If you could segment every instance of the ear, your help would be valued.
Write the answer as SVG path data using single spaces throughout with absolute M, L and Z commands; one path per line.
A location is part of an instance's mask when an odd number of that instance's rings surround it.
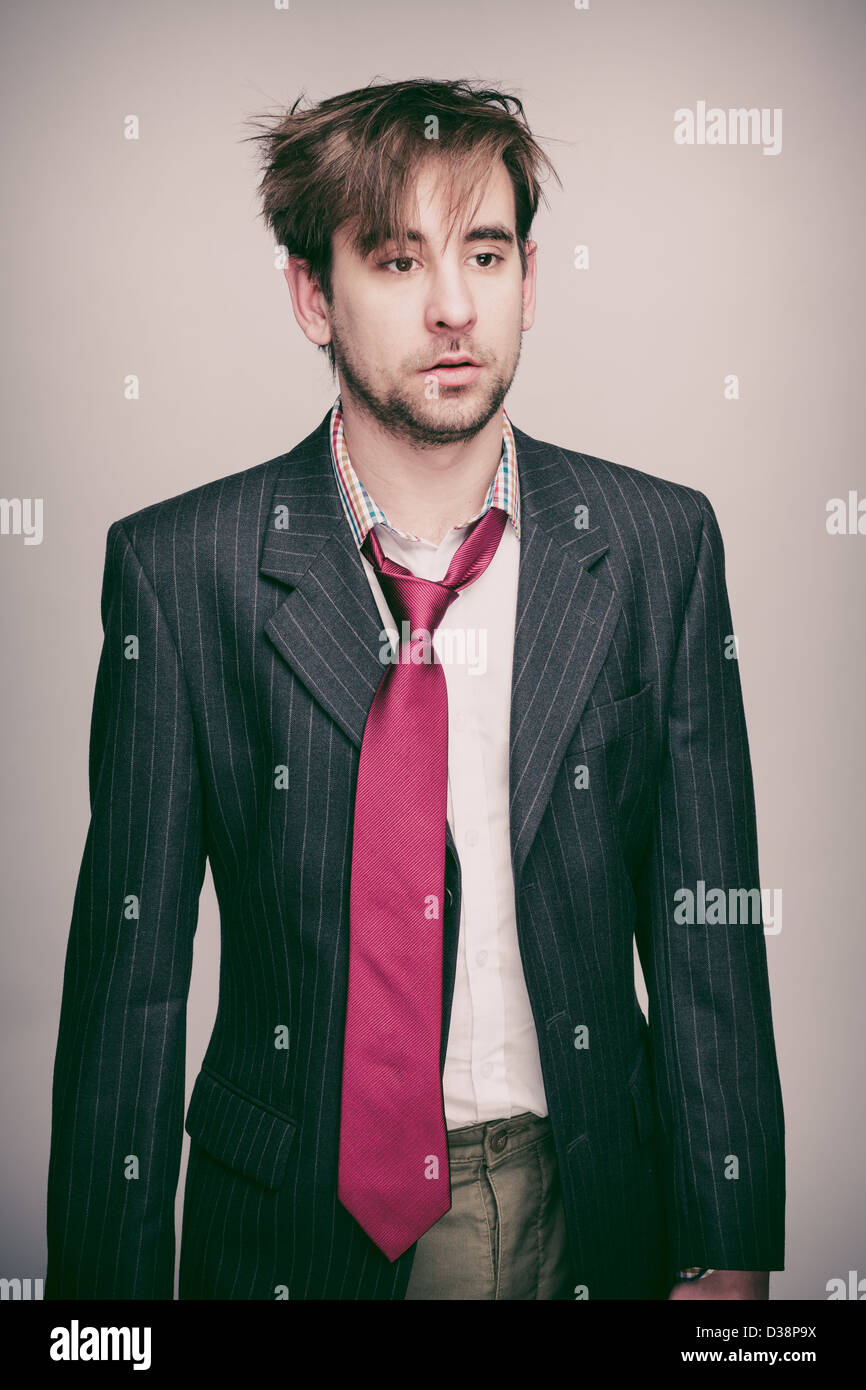
M 535 315 L 536 291 L 536 256 L 537 242 L 528 239 L 525 243 L 525 251 L 527 264 L 522 286 L 523 311 L 522 316 L 522 327 L 524 331 L 532 327 Z
M 310 341 L 319 346 L 323 346 L 330 342 L 331 332 L 326 299 L 317 281 L 311 277 L 307 262 L 296 256 L 290 256 L 284 273 L 291 297 L 294 315 L 299 326 Z

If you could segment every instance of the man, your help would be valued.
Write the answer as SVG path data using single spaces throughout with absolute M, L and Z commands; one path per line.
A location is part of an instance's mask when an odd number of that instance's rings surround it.
M 767 1298 L 769 1270 L 783 1268 L 783 1122 L 762 925 L 678 914 L 683 890 L 755 890 L 759 882 L 751 772 L 718 522 L 700 491 L 530 438 L 501 409 L 535 310 L 536 245 L 528 238 L 546 162 L 515 99 L 461 82 L 420 81 L 367 87 L 288 114 L 264 132 L 263 212 L 289 258 L 285 273 L 297 322 L 336 366 L 340 395 L 315 430 L 289 453 L 122 518 L 108 532 L 90 767 L 92 816 L 73 910 L 56 1065 L 49 1198 L 48 1297 L 171 1298 L 184 1090 L 185 1013 L 200 884 L 209 855 L 223 925 L 219 1011 L 185 1121 L 190 1137 L 179 1285 L 182 1299 L 564 1299 Z M 650 998 L 647 1024 L 634 993 L 635 938 Z

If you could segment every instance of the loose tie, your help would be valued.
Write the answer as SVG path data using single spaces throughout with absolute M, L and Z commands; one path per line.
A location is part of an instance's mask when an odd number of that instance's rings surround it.
M 372 527 L 361 548 L 377 572 L 381 588 L 401 635 L 409 622 L 409 636 L 383 674 L 367 717 L 361 746 L 355 803 L 350 898 L 349 976 L 342 1079 L 338 1197 L 392 1262 L 451 1208 L 451 1191 L 440 1061 L 442 1016 L 443 910 L 448 753 L 448 716 L 446 676 L 431 644 L 434 632 L 460 591 L 479 578 L 495 555 L 507 518 L 506 511 L 491 506 L 460 544 L 442 581 L 425 580 L 385 556 Z

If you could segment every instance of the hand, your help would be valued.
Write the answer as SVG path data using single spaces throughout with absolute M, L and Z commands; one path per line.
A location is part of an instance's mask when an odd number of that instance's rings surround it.
M 710 1274 L 697 1280 L 676 1282 L 668 1296 L 668 1300 L 767 1300 L 769 1296 L 769 1271 L 735 1271 L 715 1270 Z

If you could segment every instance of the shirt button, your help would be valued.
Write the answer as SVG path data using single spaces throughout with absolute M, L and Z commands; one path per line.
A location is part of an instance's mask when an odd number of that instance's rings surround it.
M 482 1065 L 481 1072 L 483 1076 L 488 1077 L 492 1074 L 493 1068 L 492 1064 L 488 1062 Z
M 472 846 L 476 845 L 478 838 L 478 832 L 473 829 L 468 829 L 465 835 L 465 841 L 467 845 Z
M 454 717 L 454 727 L 457 732 L 464 732 L 466 728 L 466 718 L 464 713 L 456 713 Z
M 485 965 L 488 957 L 488 954 L 486 950 L 482 950 L 477 953 L 476 958 L 477 964 L 481 966 Z

